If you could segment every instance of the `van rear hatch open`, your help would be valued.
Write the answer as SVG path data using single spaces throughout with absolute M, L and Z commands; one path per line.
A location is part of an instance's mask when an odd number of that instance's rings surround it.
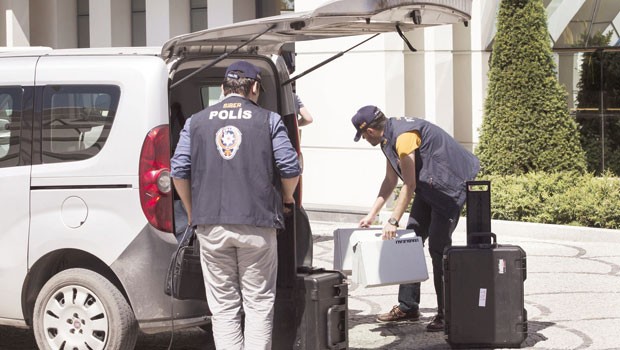
M 229 25 L 182 35 L 172 38 L 162 46 L 162 57 L 168 62 L 182 56 L 201 54 L 208 55 L 229 52 L 246 43 L 258 33 L 266 32 L 243 48 L 248 52 L 264 54 L 276 54 L 284 43 L 366 34 L 390 32 L 396 31 L 397 26 L 404 32 L 417 28 L 462 22 L 467 23 L 470 19 L 473 0 L 336 0 L 324 4 L 313 11 L 293 13 L 236 23 Z

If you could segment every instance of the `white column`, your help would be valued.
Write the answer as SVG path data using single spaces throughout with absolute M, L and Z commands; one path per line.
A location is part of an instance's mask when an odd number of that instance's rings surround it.
M 425 54 L 425 33 L 424 29 L 418 29 L 405 34 L 408 39 L 417 51 L 413 52 L 403 46 L 405 61 L 404 71 L 405 79 L 405 101 L 406 115 L 414 117 L 424 117 L 426 114 L 426 105 L 427 101 L 426 96 L 426 82 L 427 78 L 426 71 L 426 63 L 427 57 Z
M 471 22 L 467 27 L 461 23 L 452 26 L 453 58 L 453 80 L 454 102 L 453 108 L 454 118 L 454 132 L 453 137 L 465 147 L 470 150 L 473 150 L 472 139 L 473 141 L 475 131 L 472 127 L 472 82 L 474 81 L 472 77 L 472 69 Z
M 131 46 L 131 1 L 123 0 L 111 0 L 111 16 L 110 20 L 112 24 L 111 26 L 112 32 L 112 46 L 117 47 Z M 93 0 L 97 2 L 101 0 Z
M 48 46 L 54 48 L 73 48 L 77 47 L 77 3 L 73 0 L 30 0 L 30 13 L 32 14 L 30 25 L 30 46 Z
M 10 47 L 21 46 L 30 46 L 30 13 L 28 1 L 10 0 L 4 0 L 0 2 L 0 9 L 2 12 L 2 29 L 0 29 L 0 34 L 2 37 L 1 45 Z
M 575 96 L 574 94 L 577 90 L 577 86 L 579 79 L 579 56 L 577 53 L 569 52 L 558 54 L 558 75 L 559 81 L 565 88 L 567 92 L 566 101 L 569 109 L 576 107 L 574 101 Z
M 56 2 L 56 21 L 54 26 L 55 38 L 54 48 L 75 48 L 78 46 L 77 39 L 77 2 L 72 0 L 52 0 Z M 40 14 L 45 16 L 45 13 Z
M 123 0 L 89 0 L 90 42 L 90 47 L 104 47 L 127 46 L 131 46 L 131 2 Z
M 471 32 L 470 44 L 471 50 L 471 121 L 472 141 L 474 148 L 477 143 L 479 138 L 478 131 L 482 123 L 488 80 L 487 76 L 489 69 L 490 52 L 486 51 L 494 36 L 499 3 L 495 0 L 474 0 L 472 8 L 472 20 L 469 24 Z
M 454 130 L 454 115 L 453 106 L 454 102 L 453 81 L 452 46 L 452 26 L 443 25 L 424 29 L 424 42 L 425 90 L 425 103 L 426 109 L 424 115 L 426 119 L 436 124 L 453 136 Z
M 207 8 L 208 10 L 208 26 L 211 28 L 256 18 L 256 10 L 254 1 L 240 0 L 229 0 L 225 1 L 219 0 L 208 0 Z
M 384 111 L 387 115 L 394 116 L 407 116 L 406 109 L 406 81 L 407 77 L 404 73 L 405 61 L 404 49 L 404 44 L 402 40 L 398 35 L 391 34 L 384 34 L 383 42 L 384 54 L 383 74 L 384 80 L 379 87 L 383 90 L 385 107 Z
M 94 1 L 89 1 L 89 19 L 90 25 L 89 29 L 90 43 L 91 47 L 112 47 L 112 24 L 111 17 L 112 15 L 111 0 L 96 0 Z
M 6 14 L 10 4 L 11 0 L 0 0 L 0 46 L 7 46 L 7 18 Z
M 190 24 L 189 12 L 190 12 L 189 0 L 146 0 L 146 42 L 147 46 L 161 46 L 172 37 L 181 34 L 189 32 Z
M 174 0 L 174 6 L 171 6 L 170 15 L 170 37 L 172 37 L 190 32 L 190 0 Z

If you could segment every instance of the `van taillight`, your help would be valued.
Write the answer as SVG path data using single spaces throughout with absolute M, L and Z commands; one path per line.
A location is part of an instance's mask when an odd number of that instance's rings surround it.
M 172 199 L 170 169 L 170 150 L 169 125 L 161 125 L 152 129 L 146 137 L 141 150 L 139 169 L 139 182 L 140 198 L 142 209 L 147 219 L 151 225 L 160 230 L 168 232 L 172 232 Z

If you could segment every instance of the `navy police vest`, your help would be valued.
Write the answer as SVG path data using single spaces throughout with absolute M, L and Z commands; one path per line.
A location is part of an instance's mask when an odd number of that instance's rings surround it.
M 238 96 L 232 96 L 194 115 L 190 125 L 191 157 L 192 223 L 198 225 L 244 224 L 262 227 L 283 228 L 284 223 L 282 207 L 281 184 L 279 174 L 275 169 L 269 120 L 269 111 L 258 106 L 249 100 Z
M 414 118 L 389 118 L 386 123 L 384 131 L 384 139 L 381 145 L 383 152 L 398 175 L 402 180 L 402 175 L 395 146 L 398 136 L 405 132 L 416 131 L 421 135 L 421 145 L 415 152 L 416 178 L 416 196 L 420 196 L 433 207 L 444 211 L 447 216 L 453 216 L 458 214 L 464 204 L 466 197 L 466 181 L 473 180 L 480 169 L 479 161 L 474 155 L 465 149 L 445 131 L 439 127 L 422 119 Z

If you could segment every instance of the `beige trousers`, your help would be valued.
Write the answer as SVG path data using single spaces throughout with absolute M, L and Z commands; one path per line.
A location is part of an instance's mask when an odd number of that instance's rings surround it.
M 205 283 L 208 304 L 212 313 L 213 331 L 216 349 L 221 350 L 270 350 L 272 342 L 273 314 L 276 289 L 277 263 L 277 250 L 276 229 L 242 225 L 199 225 L 196 230 L 201 249 L 201 262 Z M 244 332 L 241 327 L 242 309 L 245 314 Z

